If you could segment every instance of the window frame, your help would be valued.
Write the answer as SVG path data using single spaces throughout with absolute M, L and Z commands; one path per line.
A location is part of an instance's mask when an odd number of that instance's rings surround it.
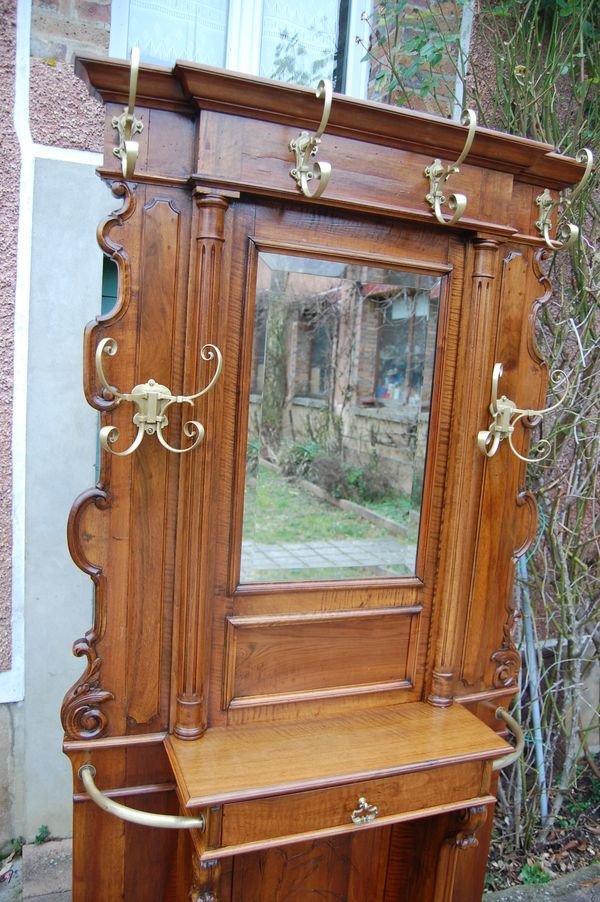
M 226 34 L 226 53 L 225 68 L 253 75 L 259 75 L 263 8 L 263 0 L 229 0 L 229 7 Z M 344 94 L 363 99 L 367 98 L 369 67 L 366 61 L 362 62 L 363 49 L 351 36 L 358 35 L 366 41 L 368 37 L 368 27 L 362 14 L 365 10 L 370 11 L 372 0 L 348 0 L 348 35 L 345 65 Z M 131 51 L 128 40 L 129 26 L 130 0 L 112 0 L 111 9 L 109 56 L 120 59 L 129 59 Z M 140 47 L 142 63 L 144 58 L 144 48 Z

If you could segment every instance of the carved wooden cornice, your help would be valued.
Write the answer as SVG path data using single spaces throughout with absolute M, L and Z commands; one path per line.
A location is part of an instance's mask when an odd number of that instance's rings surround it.
M 227 70 L 187 63 L 178 63 L 172 68 L 145 64 L 139 68 L 136 104 L 196 116 L 198 108 L 288 125 L 316 129 L 321 118 L 322 105 L 311 88 L 273 81 Z M 464 145 L 464 128 L 459 123 L 424 113 L 335 94 L 327 129 L 330 134 L 422 154 L 432 154 L 455 160 Z M 554 146 L 478 127 L 469 158 L 470 164 L 518 175 L 519 180 L 556 189 L 564 188 L 580 180 L 584 167 L 575 160 L 556 153 Z M 130 72 L 129 63 L 100 57 L 89 56 L 77 58 L 76 72 L 105 103 L 127 103 Z

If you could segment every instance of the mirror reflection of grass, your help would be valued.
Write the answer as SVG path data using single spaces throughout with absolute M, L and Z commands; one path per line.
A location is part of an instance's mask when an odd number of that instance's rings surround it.
M 399 565 L 391 567 L 370 568 L 364 567 L 344 567 L 319 568 L 317 576 L 315 578 L 315 570 L 307 568 L 273 569 L 258 569 L 251 574 L 254 582 L 269 582 L 275 579 L 277 582 L 314 580 L 316 578 L 320 580 L 330 580 L 359 579 L 364 578 L 410 576 L 412 571 L 404 565 Z
M 389 538 L 390 534 L 387 530 L 364 519 L 358 515 L 340 509 L 306 492 L 298 483 L 287 479 L 270 467 L 260 466 L 257 477 L 248 476 L 244 514 L 244 535 L 264 544 L 283 542 L 314 541 L 336 539 L 367 539 Z M 383 501 L 382 515 L 392 518 L 392 504 Z M 417 541 L 415 535 L 408 535 L 406 541 L 411 542 Z M 369 509 L 376 509 L 378 505 L 372 504 Z

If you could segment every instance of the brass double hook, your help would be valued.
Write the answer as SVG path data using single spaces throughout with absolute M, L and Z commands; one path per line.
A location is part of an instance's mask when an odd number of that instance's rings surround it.
M 540 210 L 540 215 L 535 224 L 546 244 L 552 250 L 561 250 L 570 247 L 577 239 L 580 230 L 575 224 L 565 221 L 559 221 L 556 240 L 550 237 L 550 230 L 552 226 L 552 213 L 561 204 L 566 204 L 566 209 L 570 208 L 581 192 L 590 178 L 593 167 L 593 154 L 588 148 L 584 148 L 577 152 L 575 159 L 580 163 L 586 163 L 586 168 L 581 179 L 569 195 L 561 195 L 558 201 L 554 201 L 550 192 L 547 188 L 536 198 L 536 204 Z
M 298 187 L 304 196 L 314 199 L 319 197 L 327 186 L 331 173 L 331 165 L 324 161 L 320 163 L 314 160 L 319 148 L 322 136 L 327 126 L 331 110 L 333 93 L 331 82 L 327 79 L 323 79 L 319 82 L 316 92 L 317 100 L 324 96 L 324 108 L 319 126 L 315 134 L 311 135 L 306 131 L 301 131 L 297 137 L 289 142 L 289 149 L 295 153 L 295 166 L 290 171 L 290 175 L 296 180 Z M 311 183 L 316 186 L 313 191 L 310 186 Z
M 222 368 L 222 356 L 220 351 L 215 345 L 205 344 L 199 353 L 203 361 L 216 360 L 217 364 L 215 372 L 208 385 L 203 389 L 195 394 L 187 396 L 173 396 L 169 388 L 151 379 L 146 383 L 135 386 L 130 393 L 122 393 L 108 382 L 104 373 L 102 363 L 102 355 L 115 356 L 119 347 L 113 338 L 107 337 L 98 343 L 95 357 L 96 371 L 99 381 L 107 392 L 115 398 L 115 406 L 124 401 L 130 401 L 138 408 L 132 419 L 138 430 L 135 439 L 127 449 L 119 452 L 111 447 L 119 438 L 120 432 L 116 426 L 103 426 L 100 431 L 100 445 L 108 452 L 117 456 L 128 456 L 138 448 L 146 434 L 156 435 L 163 448 L 174 453 L 185 453 L 197 447 L 204 438 L 205 428 L 200 422 L 193 420 L 187 421 L 183 428 L 184 434 L 194 442 L 186 448 L 173 448 L 166 440 L 162 431 L 168 424 L 166 412 L 173 403 L 193 405 L 194 400 L 209 392 L 214 386 L 219 378 Z
M 443 189 L 450 176 L 460 171 L 460 166 L 467 156 L 471 148 L 475 135 L 477 124 L 477 117 L 475 111 L 469 109 L 464 111 L 461 117 L 461 124 L 469 128 L 462 152 L 456 162 L 445 167 L 438 157 L 424 170 L 424 175 L 430 180 L 430 189 L 424 198 L 431 207 L 436 219 L 441 225 L 450 226 L 456 223 L 464 214 L 467 204 L 467 196 L 461 193 L 450 195 L 448 199 L 448 206 L 453 215 L 449 219 L 445 219 L 442 211 L 442 207 L 446 201 Z
M 113 128 L 118 129 L 119 139 L 119 145 L 113 149 L 113 154 L 121 160 L 123 177 L 130 180 L 133 176 L 139 152 L 139 143 L 133 140 L 134 136 L 143 130 L 143 123 L 134 115 L 140 59 L 140 48 L 134 47 L 131 52 L 131 63 L 128 105 L 124 109 L 121 115 L 113 117 L 111 123 Z

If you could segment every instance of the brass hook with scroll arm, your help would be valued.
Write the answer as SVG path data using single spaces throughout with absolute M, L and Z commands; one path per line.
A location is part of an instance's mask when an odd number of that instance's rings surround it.
M 165 449 L 174 453 L 185 453 L 197 447 L 204 438 L 206 428 L 199 422 L 193 419 L 185 422 L 183 429 L 185 435 L 193 440 L 193 444 L 183 448 L 176 448 L 167 443 L 162 431 L 168 425 L 167 410 L 173 403 L 193 405 L 194 400 L 209 392 L 213 388 L 220 376 L 222 369 L 222 356 L 220 351 L 214 344 L 206 344 L 201 348 L 200 355 L 203 361 L 216 360 L 217 364 L 214 374 L 206 387 L 192 395 L 173 395 L 168 387 L 158 383 L 152 379 L 145 383 L 136 385 L 130 393 L 122 393 L 108 382 L 104 373 L 102 362 L 102 355 L 115 356 L 119 347 L 113 338 L 107 337 L 98 343 L 95 356 L 96 373 L 101 384 L 108 393 L 114 396 L 116 406 L 124 401 L 130 401 L 138 408 L 132 419 L 138 430 L 134 440 L 129 447 L 122 451 L 117 451 L 111 447 L 119 438 L 119 429 L 115 426 L 103 426 L 100 431 L 100 442 L 103 449 L 116 456 L 127 456 L 133 453 L 140 445 L 145 434 L 156 436 Z
M 539 462 L 547 458 L 550 453 L 550 443 L 544 439 L 539 440 L 536 450 L 536 456 L 531 458 L 525 457 L 515 449 L 512 438 L 516 424 L 521 420 L 525 418 L 532 420 L 539 418 L 563 405 L 569 391 L 569 382 L 565 372 L 557 370 L 551 374 L 550 379 L 555 388 L 566 384 L 565 392 L 555 404 L 542 410 L 526 409 L 519 409 L 515 403 L 504 395 L 498 397 L 499 387 L 499 381 L 503 373 L 503 367 L 501 363 L 496 363 L 493 368 L 491 398 L 489 409 L 493 419 L 487 430 L 479 431 L 477 438 L 477 445 L 482 454 L 488 457 L 495 455 L 502 440 L 507 439 L 512 452 L 521 460 L 528 463 Z

